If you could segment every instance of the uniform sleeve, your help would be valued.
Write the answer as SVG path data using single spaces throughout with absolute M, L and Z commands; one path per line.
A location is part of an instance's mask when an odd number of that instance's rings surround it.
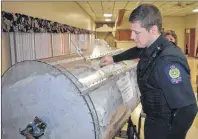
M 135 59 L 139 57 L 140 53 L 140 51 L 141 49 L 136 47 L 132 47 L 134 48 L 131 48 L 125 51 L 124 52 L 117 55 L 114 55 L 113 58 L 114 62 L 117 62 L 125 60 Z
M 171 109 L 172 108 L 178 108 L 192 104 L 195 102 L 195 99 L 192 87 L 190 80 L 190 76 L 189 74 L 183 65 L 177 62 L 166 62 L 162 60 L 161 60 L 157 66 L 157 69 L 155 73 L 155 78 L 157 82 L 158 85 L 162 90 L 167 101 Z

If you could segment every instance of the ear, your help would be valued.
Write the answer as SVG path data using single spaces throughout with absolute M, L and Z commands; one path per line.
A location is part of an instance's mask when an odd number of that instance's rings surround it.
M 158 34 L 159 30 L 158 32 L 158 27 L 155 25 L 150 28 L 150 33 L 154 35 Z

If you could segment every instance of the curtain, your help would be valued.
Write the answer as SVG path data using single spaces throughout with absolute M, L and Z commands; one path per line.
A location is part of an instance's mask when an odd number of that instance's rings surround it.
M 34 37 L 35 45 L 35 55 L 36 55 L 35 59 L 39 59 L 44 58 L 52 57 L 52 49 L 51 38 L 51 34 L 43 33 L 35 33 L 35 39 Z
M 16 63 L 16 62 L 20 62 L 26 60 L 34 60 L 35 58 L 35 51 L 34 38 L 34 34 L 32 33 L 26 33 L 14 32 L 16 33 L 11 33 L 9 34 L 10 40 L 11 56 L 12 61 L 12 65 Z
M 65 55 L 69 53 L 68 49 L 69 51 L 69 34 L 52 34 L 52 47 L 53 51 L 51 52 L 53 52 L 53 56 L 56 56 Z
M 37 18 L 30 16 L 18 13 L 11 13 L 4 11 L 1 12 L 2 16 L 2 28 L 3 32 L 17 32 L 36 33 L 64 33 L 83 34 L 90 34 L 95 32 L 84 29 L 74 27 L 66 24 L 62 24 L 57 22 L 55 22 L 48 20 Z
M 77 47 L 79 47 L 79 36 L 76 34 L 71 34 L 70 37 L 70 41 L 71 39 L 70 44 L 70 53 L 72 54 L 77 53 Z

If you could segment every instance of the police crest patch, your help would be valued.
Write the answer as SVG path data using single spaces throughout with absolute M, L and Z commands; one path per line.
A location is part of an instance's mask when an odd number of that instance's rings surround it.
M 173 65 L 168 65 L 166 69 L 166 73 L 168 77 L 172 84 L 177 84 L 181 82 L 182 82 L 181 72 L 180 71 L 180 66 L 179 66 L 176 64 L 171 64 Z

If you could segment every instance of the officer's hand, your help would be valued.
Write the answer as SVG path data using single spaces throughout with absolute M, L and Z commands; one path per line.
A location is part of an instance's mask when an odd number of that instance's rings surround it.
M 114 63 L 113 58 L 112 56 L 105 56 L 103 57 L 102 57 L 100 61 L 100 65 L 101 67 L 104 66 L 111 64 L 113 64 Z

